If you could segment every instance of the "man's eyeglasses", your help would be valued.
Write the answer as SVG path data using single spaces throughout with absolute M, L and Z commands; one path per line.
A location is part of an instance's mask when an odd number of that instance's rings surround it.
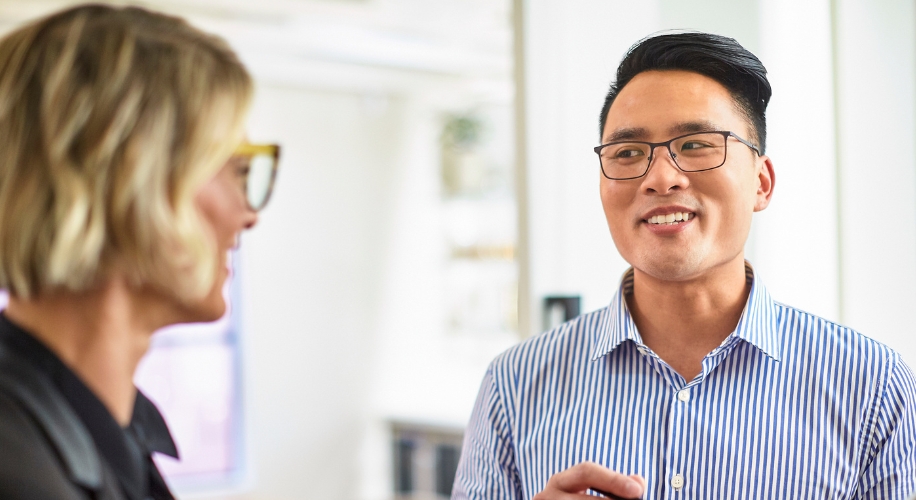
M 599 157 L 602 172 L 605 177 L 612 180 L 627 180 L 639 178 L 647 174 L 656 148 L 662 146 L 667 149 L 676 166 L 684 172 L 697 172 L 711 170 L 721 166 L 726 162 L 728 140 L 731 136 L 760 155 L 760 150 L 750 142 L 729 131 L 712 131 L 687 134 L 665 142 L 657 143 L 638 141 L 617 141 L 601 145 L 594 148 Z
M 242 175 L 244 180 L 244 189 L 249 206 L 252 210 L 259 211 L 265 207 L 270 198 L 277 173 L 280 151 L 279 145 L 273 144 L 250 144 L 246 143 L 240 145 L 233 154 L 231 160 Z

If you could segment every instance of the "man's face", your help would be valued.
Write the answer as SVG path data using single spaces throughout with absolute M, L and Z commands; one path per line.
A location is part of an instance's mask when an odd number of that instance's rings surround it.
M 715 170 L 687 173 L 678 169 L 664 148 L 656 148 L 648 173 L 643 177 L 631 180 L 610 180 L 601 176 L 600 193 L 610 231 L 620 254 L 637 270 L 664 281 L 682 281 L 701 277 L 718 267 L 743 257 L 743 248 L 749 232 L 753 212 L 764 209 L 769 203 L 774 179 L 772 165 L 767 156 L 758 157 L 754 151 L 733 138 L 728 138 L 726 163 Z M 622 139 L 652 142 L 663 142 L 680 135 L 700 131 L 730 131 L 751 141 L 749 126 L 726 88 L 711 78 L 688 71 L 647 71 L 637 75 L 621 90 L 608 112 L 601 144 Z M 689 213 L 688 220 L 670 224 L 657 224 L 653 216 L 679 213 Z

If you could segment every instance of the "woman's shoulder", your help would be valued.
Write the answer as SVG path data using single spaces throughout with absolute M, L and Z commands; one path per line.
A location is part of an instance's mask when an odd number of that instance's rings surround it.
M 49 498 L 60 499 L 89 499 L 88 492 L 103 490 L 103 473 L 97 452 L 87 432 L 51 381 L 38 370 L 7 355 L 0 350 L 0 451 L 0 498 L 13 500 Z
M 85 498 L 69 479 L 65 469 L 53 446 L 36 421 L 28 407 L 5 387 L 0 387 L 0 447 L 3 451 L 0 455 L 0 498 L 17 500 L 22 499 L 54 498 L 69 499 Z

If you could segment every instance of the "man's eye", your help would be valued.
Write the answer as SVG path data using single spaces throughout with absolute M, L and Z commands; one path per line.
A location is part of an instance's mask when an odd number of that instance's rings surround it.
M 713 146 L 705 142 L 695 141 L 690 141 L 683 144 L 680 149 L 683 150 L 692 150 L 712 147 Z
M 644 155 L 644 152 L 642 150 L 635 148 L 622 148 L 615 153 L 615 158 L 622 159 L 629 159 Z

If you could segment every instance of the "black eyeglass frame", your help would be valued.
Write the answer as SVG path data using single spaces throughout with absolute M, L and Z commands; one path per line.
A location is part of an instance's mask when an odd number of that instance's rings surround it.
M 728 137 L 733 137 L 754 151 L 758 156 L 762 156 L 759 148 L 731 131 L 702 131 L 681 135 L 664 142 L 655 143 L 643 141 L 625 140 L 611 142 L 594 147 L 595 152 L 599 158 L 599 166 L 604 177 L 610 180 L 631 180 L 640 178 L 646 175 L 652 163 L 654 156 L 654 152 L 657 147 L 664 146 L 667 150 L 675 165 L 680 170 L 685 173 L 709 171 L 721 167 L 727 160 Z M 693 135 L 706 134 L 712 133 L 722 135 L 725 139 L 725 149 L 722 162 L 717 166 L 699 170 L 685 170 L 678 164 L 677 155 L 671 150 L 670 146 L 673 142 Z M 642 174 L 633 177 L 617 178 L 608 176 L 604 169 L 603 163 L 601 160 L 601 151 L 606 147 L 624 143 L 641 144 L 647 145 L 650 149 L 649 155 L 646 164 L 646 168 Z

